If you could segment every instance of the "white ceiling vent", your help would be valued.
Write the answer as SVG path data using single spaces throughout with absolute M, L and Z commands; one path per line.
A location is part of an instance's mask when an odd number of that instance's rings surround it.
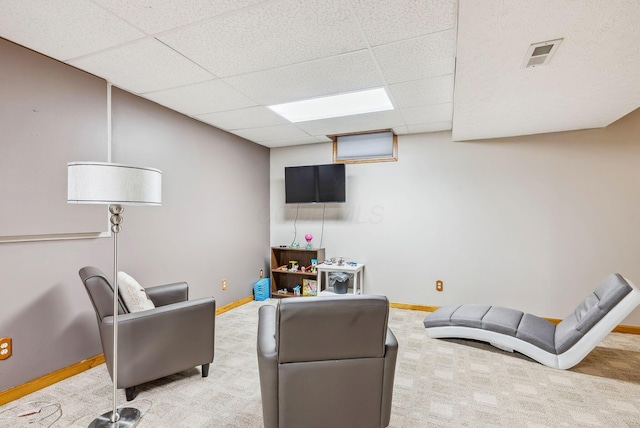
M 528 49 L 523 62 L 521 68 L 526 68 L 549 64 L 548 63 L 563 39 L 558 39 L 532 44 Z

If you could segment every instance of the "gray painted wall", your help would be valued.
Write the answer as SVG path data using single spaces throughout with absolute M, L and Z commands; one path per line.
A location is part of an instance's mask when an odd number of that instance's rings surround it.
M 190 285 L 190 297 L 214 296 L 219 307 L 250 295 L 259 270 L 267 267 L 269 238 L 269 150 L 265 148 L 191 119 L 113 87 L 113 126 L 112 161 L 151 166 L 163 170 L 163 205 L 159 207 L 126 207 L 120 242 L 119 268 L 133 275 L 143 286 L 186 280 Z M 84 265 L 96 265 L 112 276 L 113 242 L 110 238 L 0 243 L 0 337 L 13 337 L 13 356 L 0 362 L 0 392 L 101 353 L 94 312 L 76 272 Z M 0 137 L 0 154 L 7 150 L 20 151 L 40 163 L 57 162 L 62 173 L 56 176 L 40 171 L 24 176 L 66 201 L 66 162 L 103 159 L 79 159 L 77 150 L 69 150 L 69 142 L 91 137 L 106 140 L 106 108 L 90 116 L 91 126 L 76 111 L 79 103 L 106 106 L 106 82 L 0 39 L 0 108 L 2 129 L 33 127 L 34 115 L 16 114 L 8 121 L 5 114 L 26 98 L 50 104 L 52 97 L 60 113 L 56 121 L 37 123 L 40 135 L 29 144 Z M 24 61 L 21 89 L 8 95 L 6 83 L 17 72 L 15 67 L 4 67 L 5 61 Z M 67 156 L 53 160 L 42 147 L 59 147 Z M 228 279 L 228 290 L 223 292 L 220 285 L 222 278 Z M 31 220 L 25 217 L 15 220 L 27 223 Z M 3 182 L 8 177 L 0 170 Z
M 185 280 L 190 284 L 190 297 L 216 296 L 218 307 L 252 295 L 252 286 L 258 280 L 259 270 L 268 268 L 269 221 L 268 216 L 269 190 L 269 149 L 212 127 L 120 90 L 113 89 L 113 161 L 143 165 L 159 168 L 163 173 L 163 207 L 127 207 L 121 235 L 121 269 L 127 271 L 144 285 Z M 228 289 L 222 293 L 220 282 L 227 278 Z
M 326 205 L 323 243 L 327 257 L 344 256 L 365 263 L 365 292 L 387 295 L 391 301 L 427 305 L 442 305 L 452 303 L 485 303 L 517 308 L 545 317 L 564 318 L 609 273 L 618 272 L 640 285 L 640 199 L 637 194 L 640 181 L 640 110 L 603 129 L 589 130 L 474 142 L 452 142 L 450 132 L 399 136 L 399 162 L 347 165 L 347 203 Z M 331 163 L 332 144 L 271 149 L 271 245 L 289 244 L 293 241 L 296 206 L 284 205 L 284 166 Z M 323 209 L 322 205 L 300 205 L 297 220 L 297 241 L 304 244 L 304 233 L 313 233 L 316 247 L 321 242 Z M 640 326 L 640 309 L 636 309 L 623 323 Z M 444 280 L 444 292 L 434 290 L 437 279 Z
M 94 236 L 108 229 L 103 217 L 98 216 L 104 207 L 86 205 L 71 205 L 66 203 L 67 171 L 58 165 L 65 164 L 69 157 L 107 161 L 108 157 L 105 82 L 79 70 L 71 69 L 65 64 L 54 62 L 41 55 L 25 55 L 22 47 L 0 39 L 0 169 L 2 176 L 0 187 L 1 202 L 11 209 L 0 209 L 0 242 L 18 238 L 61 234 L 95 232 Z

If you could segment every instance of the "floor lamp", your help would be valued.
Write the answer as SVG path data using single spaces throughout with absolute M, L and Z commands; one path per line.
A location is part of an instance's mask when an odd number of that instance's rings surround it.
M 128 407 L 118 410 L 117 406 L 118 362 L 118 284 L 117 276 L 118 270 L 118 235 L 121 229 L 123 205 L 161 205 L 161 171 L 156 169 L 109 163 L 91 162 L 73 162 L 68 164 L 68 202 L 86 204 L 109 204 L 111 228 L 114 239 L 114 273 L 113 277 L 114 289 L 113 314 L 113 362 L 112 366 L 113 394 L 113 410 L 98 417 L 88 426 L 92 428 L 105 427 L 120 428 L 135 427 L 141 418 L 141 412 L 137 409 Z

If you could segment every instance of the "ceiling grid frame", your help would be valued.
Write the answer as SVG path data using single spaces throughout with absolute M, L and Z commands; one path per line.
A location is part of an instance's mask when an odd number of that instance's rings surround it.
M 468 141 L 607 126 L 640 106 L 640 47 L 640 3 L 591 0 L 577 4 L 568 0 L 509 0 L 321 0 L 193 0 L 187 9 L 180 0 L 147 0 L 144 4 L 125 0 L 1 0 L 0 5 L 0 37 L 16 43 L 107 80 L 111 84 L 207 124 L 240 135 L 268 148 L 328 142 L 326 135 L 388 128 L 399 134 L 451 131 L 453 141 Z M 291 124 L 266 111 L 269 99 L 282 103 L 367 89 L 384 86 L 396 110 Z M 538 41 L 565 38 L 549 65 L 526 70 L 519 69 L 526 47 Z M 170 41 L 183 34 L 183 45 L 196 52 L 218 42 L 223 67 L 215 67 Z M 218 25 L 242 24 L 242 30 L 234 35 L 237 49 L 225 45 L 225 29 L 216 31 Z M 256 40 L 275 54 L 258 59 L 248 57 L 255 48 L 244 41 Z M 217 69 L 234 72 L 228 75 L 215 73 Z M 260 33 L 258 28 L 278 30 Z

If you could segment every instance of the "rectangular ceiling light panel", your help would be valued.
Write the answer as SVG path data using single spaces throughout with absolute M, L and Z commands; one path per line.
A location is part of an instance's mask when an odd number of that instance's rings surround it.
M 394 108 L 384 88 L 367 90 L 298 101 L 294 102 L 268 106 L 271 110 L 284 117 L 291 122 L 300 122 L 353 115 L 390 110 Z

